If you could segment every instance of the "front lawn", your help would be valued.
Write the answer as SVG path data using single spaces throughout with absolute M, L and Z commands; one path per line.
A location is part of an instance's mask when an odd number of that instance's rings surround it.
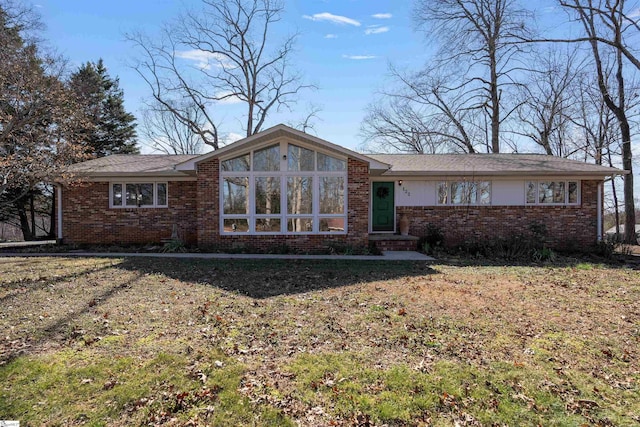
M 326 425 L 632 425 L 640 423 L 640 273 L 631 269 L 564 260 L 562 265 L 526 266 L 476 266 L 374 261 L 287 261 L 67 258 L 0 258 L 0 420 L 20 420 L 23 425 Z

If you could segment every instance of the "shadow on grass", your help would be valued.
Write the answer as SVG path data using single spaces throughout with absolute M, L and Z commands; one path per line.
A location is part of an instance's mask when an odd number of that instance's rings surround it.
M 408 276 L 419 276 L 438 273 L 424 262 L 396 261 L 383 261 L 379 262 L 350 260 L 224 260 L 137 258 L 127 258 L 117 267 L 146 274 L 160 274 L 185 282 L 207 284 L 228 291 L 258 299 L 309 292 L 324 289 L 335 288 L 369 282 L 395 279 Z

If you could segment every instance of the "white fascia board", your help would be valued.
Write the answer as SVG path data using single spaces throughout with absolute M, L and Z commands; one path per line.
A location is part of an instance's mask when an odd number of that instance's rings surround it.
M 375 160 L 367 156 L 341 146 L 311 135 L 305 133 L 282 124 L 279 124 L 269 129 L 238 141 L 214 151 L 176 165 L 174 170 L 181 171 L 192 171 L 196 169 L 196 165 L 201 162 L 212 158 L 224 156 L 236 151 L 241 151 L 244 147 L 253 143 L 259 140 L 268 140 L 273 134 L 273 139 L 283 137 L 287 137 L 309 143 L 346 156 L 360 160 L 369 164 L 370 169 L 379 170 L 388 170 L 391 166 Z

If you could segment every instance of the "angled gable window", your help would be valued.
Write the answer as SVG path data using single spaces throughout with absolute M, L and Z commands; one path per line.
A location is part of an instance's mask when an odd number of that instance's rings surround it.
M 220 192 L 221 234 L 244 232 L 252 234 L 323 233 L 346 233 L 347 177 L 346 160 L 300 145 L 283 141 L 276 144 L 256 148 L 249 153 L 228 159 L 221 159 L 220 180 L 222 188 Z

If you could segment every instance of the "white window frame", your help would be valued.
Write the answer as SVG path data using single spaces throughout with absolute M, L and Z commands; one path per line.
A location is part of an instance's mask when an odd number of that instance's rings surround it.
M 449 180 L 445 181 L 437 181 L 435 188 L 435 201 L 437 206 L 491 206 L 493 203 L 493 186 L 492 181 L 486 180 L 473 181 L 459 180 Z M 476 190 L 476 201 L 472 203 L 453 203 L 451 192 L 451 183 L 473 183 L 477 185 L 481 183 L 488 183 L 489 195 L 489 203 L 480 203 L 478 199 L 480 194 Z M 442 183 L 446 184 L 447 196 L 446 203 L 441 203 L 439 195 L 439 188 Z
M 255 146 L 249 153 L 250 171 L 223 171 L 222 162 L 246 155 L 246 152 L 233 154 L 220 158 L 219 191 L 219 231 L 221 235 L 307 235 L 311 234 L 330 235 L 344 235 L 348 233 L 348 158 L 295 141 L 282 140 L 277 142 L 273 141 Z M 287 185 L 288 177 L 312 177 L 312 212 L 308 214 L 288 214 L 287 197 Z M 280 214 L 256 214 L 255 199 L 256 186 L 254 180 L 259 177 L 280 177 Z M 224 193 L 223 184 L 226 177 L 249 177 L 248 208 L 248 214 L 224 214 Z M 344 182 L 343 197 L 344 212 L 340 214 L 320 214 L 320 177 L 342 177 Z M 288 145 L 293 145 L 305 148 L 314 152 L 314 171 L 288 171 Z M 254 152 L 279 144 L 280 150 L 280 171 L 254 171 Z M 323 154 L 344 161 L 346 166 L 344 171 L 318 171 L 318 152 Z M 311 218 L 313 225 L 311 231 L 290 232 L 287 228 L 288 220 L 294 218 Z M 256 220 L 263 218 L 280 219 L 280 231 L 264 232 L 256 231 Z M 224 219 L 248 219 L 248 232 L 243 232 L 224 231 Z M 343 219 L 345 229 L 341 231 L 319 231 L 320 220 L 338 218 Z
M 565 180 L 561 179 L 539 179 L 537 180 L 526 180 L 524 183 L 524 200 L 526 206 L 577 206 L 581 205 L 581 181 L 572 179 Z M 540 183 L 546 182 L 563 182 L 565 185 L 565 201 L 558 203 L 555 202 L 551 203 L 539 203 L 539 193 Z M 576 203 L 569 203 L 569 183 L 576 183 L 577 193 Z M 528 202 L 528 189 L 529 183 L 535 183 L 535 202 L 533 203 Z
M 113 209 L 135 209 L 158 208 L 168 208 L 169 192 L 169 186 L 167 181 L 137 181 L 128 180 L 124 181 L 113 181 L 109 182 L 109 207 Z M 134 185 L 147 184 L 153 184 L 153 204 L 149 205 L 126 205 L 126 184 Z M 114 205 L 114 193 L 113 189 L 114 185 L 122 185 L 122 205 Z M 158 204 L 158 192 L 157 188 L 159 184 L 165 184 L 166 196 L 165 204 Z

